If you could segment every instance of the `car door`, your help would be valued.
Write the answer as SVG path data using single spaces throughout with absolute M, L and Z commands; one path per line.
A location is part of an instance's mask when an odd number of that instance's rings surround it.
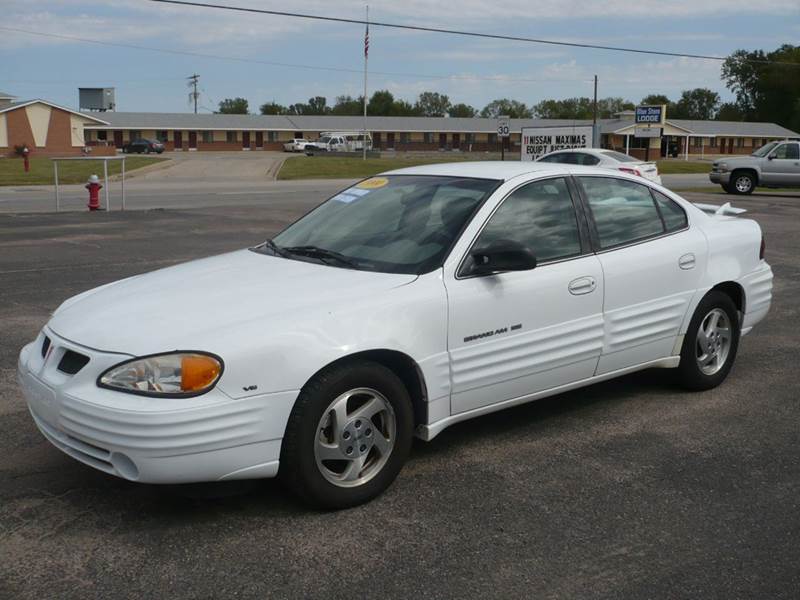
M 795 186 L 800 185 L 800 145 L 796 142 L 787 142 L 777 146 L 761 163 L 761 179 L 764 184 L 777 185 Z
M 678 354 L 676 346 L 680 329 L 705 268 L 707 249 L 706 237 L 695 228 L 690 228 L 686 213 L 678 203 L 646 185 L 614 176 L 577 176 L 590 221 L 595 245 L 604 276 L 604 332 L 603 349 L 597 370 L 598 375 Z
M 571 181 L 566 176 L 532 181 L 498 193 L 505 197 L 479 230 L 468 230 L 445 265 L 444 277 L 448 298 L 448 347 L 451 364 L 451 410 L 454 414 L 517 398 L 593 376 L 602 346 L 602 316 L 603 278 L 599 260 L 591 251 L 585 217 L 575 198 Z M 530 248 L 537 257 L 538 264 L 533 270 L 498 273 L 480 276 L 471 275 L 472 259 L 470 251 L 502 240 L 511 240 Z

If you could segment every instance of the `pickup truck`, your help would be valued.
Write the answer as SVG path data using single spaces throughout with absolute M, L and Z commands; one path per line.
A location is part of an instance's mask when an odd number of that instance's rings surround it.
M 713 162 L 709 177 L 711 182 L 720 184 L 725 191 L 732 194 L 751 194 L 756 187 L 800 187 L 800 141 L 779 141 L 766 144 L 748 156 L 721 158 Z

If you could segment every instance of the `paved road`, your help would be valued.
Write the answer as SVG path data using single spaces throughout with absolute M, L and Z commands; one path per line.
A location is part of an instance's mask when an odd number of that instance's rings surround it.
M 800 196 L 749 197 L 738 202 L 766 229 L 767 255 L 775 271 L 775 303 L 769 319 L 743 340 L 736 365 L 725 385 L 713 391 L 690 394 L 673 387 L 668 370 L 644 372 L 454 426 L 430 443 L 416 442 L 409 463 L 388 493 L 366 506 L 336 513 L 309 512 L 271 480 L 246 489 L 214 486 L 168 488 L 127 483 L 78 464 L 49 445 L 35 429 L 14 381 L 17 350 L 33 337 L 62 299 L 93 286 L 177 262 L 230 250 L 262 239 L 317 201 L 300 200 L 244 207 L 90 214 L 0 215 L 0 598 L 563 598 L 796 598 L 800 583 L 800 389 L 797 376 L 800 336 L 797 299 L 800 294 Z

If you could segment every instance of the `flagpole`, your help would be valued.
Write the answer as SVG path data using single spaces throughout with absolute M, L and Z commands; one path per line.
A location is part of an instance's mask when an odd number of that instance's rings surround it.
M 366 146 L 367 142 L 367 73 L 369 41 L 369 8 L 367 4 L 366 9 L 366 25 L 365 36 L 364 59 L 364 81 L 363 104 L 363 128 L 362 151 L 362 159 L 366 161 L 366 154 L 367 150 Z

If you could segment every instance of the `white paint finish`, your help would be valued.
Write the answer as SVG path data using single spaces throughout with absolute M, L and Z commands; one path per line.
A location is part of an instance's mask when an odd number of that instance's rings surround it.
M 7 123 L 5 114 L 0 114 L 0 147 L 8 147 L 8 142 Z
M 34 138 L 33 143 L 38 147 L 45 147 L 49 128 L 50 118 L 52 110 L 50 106 L 40 103 L 35 103 L 25 107 L 26 115 Z
M 19 374 L 27 400 L 45 436 L 69 455 L 117 476 L 131 476 L 121 454 L 135 461 L 138 481 L 176 482 L 272 476 L 277 472 L 281 439 L 299 390 L 318 370 L 340 358 L 377 348 L 403 353 L 416 363 L 425 385 L 428 419 L 418 429 L 419 436 L 429 439 L 452 423 L 648 367 L 676 367 L 683 333 L 698 301 L 719 282 L 736 281 L 746 294 L 745 332 L 765 316 L 771 303 L 772 272 L 757 256 L 761 232 L 756 223 L 738 217 L 710 216 L 663 188 L 657 188 L 687 209 L 690 230 L 616 250 L 540 266 L 528 271 L 457 280 L 456 269 L 482 226 L 502 199 L 522 183 L 556 174 L 580 173 L 609 174 L 604 170 L 561 165 L 529 166 L 461 163 L 403 170 L 469 176 L 494 176 L 505 179 L 467 227 L 442 268 L 422 276 L 372 273 L 277 258 L 244 250 L 164 269 L 90 290 L 63 303 L 41 335 L 20 353 Z M 195 398 L 156 399 L 98 388 L 95 382 L 101 372 L 126 358 L 177 349 L 206 350 L 223 357 L 226 369 L 215 389 Z M 55 369 L 61 355 L 69 348 L 90 356 L 90 363 L 74 377 Z M 54 351 L 45 360 L 40 353 L 44 332 L 54 340 Z M 595 289 L 578 295 L 569 287 L 590 277 Z M 681 269 L 681 258 L 694 254 L 695 268 Z M 463 338 L 491 330 L 494 335 L 465 342 Z
M 626 351 L 634 362 L 642 362 L 661 358 L 669 352 L 680 329 L 703 273 L 707 255 L 706 238 L 692 227 L 685 231 L 599 254 L 605 281 L 604 313 L 605 317 L 603 355 Z M 597 374 L 620 368 L 620 357 L 610 360 L 601 360 Z M 691 269 L 681 269 L 680 258 L 688 253 L 694 254 L 697 267 Z M 666 341 L 663 345 L 650 343 L 662 339 Z

